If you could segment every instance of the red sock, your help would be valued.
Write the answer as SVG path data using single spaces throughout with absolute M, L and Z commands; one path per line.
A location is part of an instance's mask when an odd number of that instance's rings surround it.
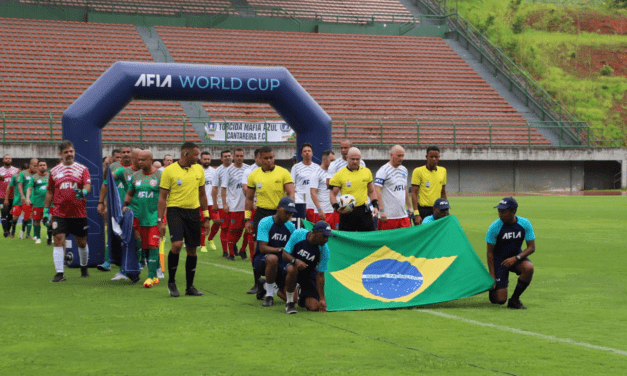
M 230 255 L 234 255 L 235 247 L 241 236 L 242 232 L 242 230 L 236 230 L 234 231 L 229 231 L 229 251 Z
M 220 239 L 223 251 L 223 252 L 227 252 L 229 251 L 228 244 L 228 238 L 229 232 L 227 229 L 223 229 L 220 233 Z
M 209 240 L 213 240 L 220 228 L 220 223 L 214 221 L 213 226 L 212 224 L 211 231 L 209 236 Z
M 205 229 L 204 225 L 201 225 L 201 247 L 205 247 Z
M 247 232 L 244 233 L 244 238 L 243 242 L 246 243 L 248 243 L 248 247 L 250 251 L 250 260 L 252 264 L 252 260 L 255 253 L 255 245 L 253 236 L 251 235 Z

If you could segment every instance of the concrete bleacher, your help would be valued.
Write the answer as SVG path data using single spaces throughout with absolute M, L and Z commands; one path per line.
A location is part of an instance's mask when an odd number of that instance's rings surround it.
M 117 13 L 131 13 L 155 15 L 167 15 L 171 16 L 179 14 L 181 12 L 192 14 L 213 14 L 218 13 L 225 8 L 231 5 L 230 0 L 123 0 L 61 0 L 56 3 L 66 6 L 84 8 L 89 6 L 91 10 L 102 12 Z M 29 4 L 41 3 L 41 0 L 21 0 L 22 3 Z
M 153 62 L 152 58 L 135 28 L 131 25 L 0 18 L 0 47 L 3 52 L 3 59 L 0 65 L 0 74 L 3 78 L 2 99 L 0 110 L 4 115 L 6 127 L 5 137 L 9 141 L 42 141 L 61 138 L 61 113 L 115 62 L 122 61 Z M 133 101 L 116 116 L 102 132 L 103 142 L 139 142 L 182 142 L 183 124 L 187 123 L 186 139 L 200 141 L 187 119 L 179 103 L 166 102 Z M 141 115 L 141 131 L 139 121 Z
M 510 105 L 440 38 L 307 33 L 166 27 L 158 26 L 157 30 L 175 60 L 180 63 L 262 66 L 285 66 L 334 120 L 334 142 L 345 135 L 359 143 L 377 144 L 382 143 L 430 143 L 464 145 L 547 145 L 551 144 L 535 128 L 530 128 L 523 117 Z M 275 111 L 269 105 L 247 104 L 211 103 L 203 105 L 214 120 L 280 120 Z

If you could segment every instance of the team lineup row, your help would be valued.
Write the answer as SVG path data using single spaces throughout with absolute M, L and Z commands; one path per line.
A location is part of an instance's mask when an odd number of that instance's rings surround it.
M 295 314 L 293 285 L 300 285 L 300 304 L 310 310 L 325 310 L 324 280 L 329 254 L 326 244 L 332 228 L 347 231 L 366 231 L 410 227 L 412 218 L 415 224 L 426 223 L 448 215 L 449 206 L 446 197 L 446 169 L 438 167 L 439 151 L 436 147 L 427 148 L 427 165 L 414 170 L 411 181 L 413 206 L 407 188 L 407 170 L 403 165 L 404 149 L 397 145 L 391 149 L 389 162 L 379 169 L 374 178 L 361 159 L 360 151 L 352 146 L 349 140 L 340 144 L 341 158 L 336 159 L 332 151 L 324 151 L 320 165 L 312 162 L 313 152 L 311 145 L 303 144 L 300 151 L 303 161 L 293 166 L 291 173 L 274 163 L 274 153 L 267 146 L 255 151 L 255 165 L 244 165 L 244 151 L 239 149 L 221 152 L 222 164 L 216 169 L 210 168 L 211 156 L 206 152 L 200 153 L 196 145 L 189 143 L 183 145 L 179 162 L 164 161 L 165 169 L 153 162 L 151 151 L 121 147 L 118 162 L 115 154 L 105 160 L 111 167 L 125 210 L 131 209 L 136 216 L 135 233 L 148 260 L 149 277 L 145 285 L 159 284 L 157 276 L 159 239 L 165 235 L 165 217 L 169 225 L 172 248 L 168 257 L 168 288 L 172 296 L 178 296 L 174 278 L 178 264 L 178 256 L 185 241 L 188 256 L 186 261 L 187 295 L 203 295 L 192 285 L 197 260 L 196 247 L 205 248 L 205 233 L 209 234 L 209 247 L 214 248 L 213 239 L 220 227 L 223 256 L 233 260 L 236 255 L 246 259 L 244 248 L 248 245 L 256 283 L 249 292 L 264 300 L 264 306 L 271 306 L 276 293 L 287 301 L 286 312 Z M 86 267 L 87 245 L 78 240 L 86 236 L 86 225 L 79 229 L 81 223 L 76 223 L 84 211 L 84 197 L 89 189 L 89 173 L 85 167 L 73 161 L 73 147 L 66 147 L 72 151 L 72 163 L 66 163 L 67 156 L 60 148 L 63 170 L 52 171 L 44 190 L 51 193 L 50 200 L 44 200 L 45 209 L 54 203 L 52 230 L 55 237 L 54 260 L 57 267 L 56 247 L 58 234 L 73 233 L 77 239 L 81 265 Z M 525 229 L 528 246 L 524 252 L 520 250 L 521 238 L 516 257 L 499 251 L 506 248 L 498 242 L 499 228 L 492 244 L 488 240 L 488 256 L 496 250 L 497 255 L 488 266 L 497 284 L 490 296 L 491 301 L 501 304 L 507 300 L 507 273 L 514 271 L 529 282 L 534 268 L 525 256 L 532 252 L 533 234 L 530 224 Z M 307 219 L 317 223 L 312 232 L 293 230 L 289 220 L 296 211 L 295 201 L 305 203 Z M 354 207 L 344 209 L 338 202 L 339 193 L 354 196 Z M 517 207 L 509 206 L 503 211 L 514 212 L 511 223 L 502 218 L 498 221 L 508 226 L 527 221 L 514 215 Z M 102 189 L 97 211 L 106 216 L 104 196 L 106 189 Z M 508 306 L 521 305 L 516 290 Z M 54 279 L 63 280 L 63 265 L 61 261 Z M 74 200 L 83 201 L 83 208 L 73 212 L 70 208 L 77 204 Z M 245 238 L 241 252 L 235 246 L 243 233 Z M 62 194 L 56 190 L 72 190 L 74 195 Z M 506 256 L 496 268 L 498 259 Z M 83 275 L 89 275 L 84 267 Z

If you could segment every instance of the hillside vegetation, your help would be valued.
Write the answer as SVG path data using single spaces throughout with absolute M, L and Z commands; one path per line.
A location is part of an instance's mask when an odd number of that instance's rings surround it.
M 627 146 L 627 10 L 610 8 L 609 4 L 589 1 L 590 8 L 572 5 L 544 3 L 533 1 L 509 0 L 461 0 L 457 3 L 460 14 L 471 22 L 516 62 L 523 67 L 557 100 L 563 102 L 570 111 L 582 120 L 588 121 L 592 129 L 592 139 L 604 140 L 603 146 Z

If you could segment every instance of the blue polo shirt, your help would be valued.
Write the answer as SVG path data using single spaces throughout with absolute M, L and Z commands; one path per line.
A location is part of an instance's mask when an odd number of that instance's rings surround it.
M 307 267 L 302 273 L 310 273 L 314 271 L 323 272 L 327 271 L 330 252 L 327 244 L 320 246 L 310 244 L 307 240 L 307 235 L 310 231 L 303 229 L 299 229 L 294 231 L 287 244 L 285 247 L 285 251 L 297 259 L 306 263 Z
M 532 225 L 529 220 L 523 217 L 516 216 L 516 222 L 511 225 L 506 225 L 500 218 L 492 223 L 488 230 L 486 237 L 486 242 L 495 245 L 493 253 L 495 258 L 504 259 L 517 255 L 522 252 L 522 245 L 523 241 L 528 241 L 535 240 L 535 236 Z
M 287 243 L 295 229 L 294 225 L 290 220 L 284 224 L 275 223 L 273 215 L 264 218 L 259 222 L 256 240 L 257 240 L 257 244 L 254 258 L 261 257 L 262 255 L 259 249 L 259 242 L 263 241 L 268 243 L 268 246 L 278 248 L 282 247 L 285 248 Z M 278 255 L 280 260 L 282 255 Z

